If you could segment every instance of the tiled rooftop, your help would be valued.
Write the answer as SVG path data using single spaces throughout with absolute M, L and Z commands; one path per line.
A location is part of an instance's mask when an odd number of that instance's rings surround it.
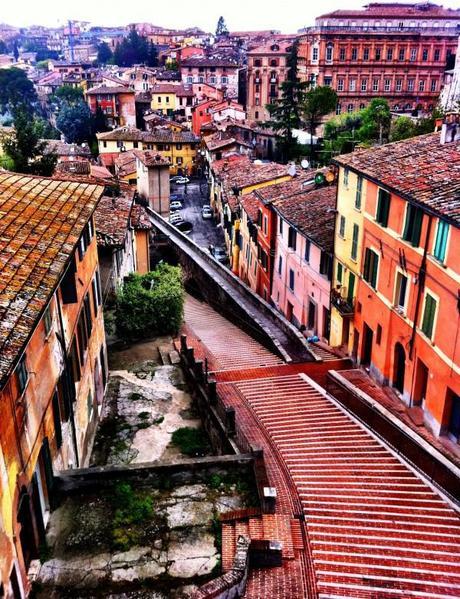
M 232 67 L 236 68 L 238 65 L 236 61 L 231 59 L 227 57 L 218 57 L 215 56 L 211 57 L 198 57 L 186 59 L 181 62 L 181 68 L 194 67 L 209 67 L 213 66 L 226 67 Z
M 156 152 L 150 151 L 133 150 L 132 154 L 142 162 L 146 167 L 153 166 L 170 166 L 171 163 L 169 159 Z
M 272 162 L 267 162 L 263 163 L 253 162 L 246 156 L 239 160 L 228 160 L 227 158 L 214 162 L 211 169 L 218 175 L 221 180 L 225 180 L 232 188 L 235 187 L 239 189 L 244 188 L 285 176 L 287 176 L 288 166 Z
M 174 94 L 180 97 L 194 96 L 193 88 L 182 85 L 176 85 L 167 83 L 158 84 L 154 85 L 151 89 L 151 93 L 169 93 Z
M 391 191 L 410 201 L 421 204 L 434 213 L 448 219 L 457 226 L 460 226 L 460 141 L 440 144 L 440 133 L 433 133 L 369 149 L 356 151 L 352 153 L 336 157 L 333 162 L 363 174 Z
M 460 11 L 448 8 L 427 2 L 421 2 L 409 4 L 405 4 L 401 2 L 391 2 L 386 5 L 381 2 L 369 3 L 364 9 L 351 10 L 347 9 L 343 10 L 338 10 L 324 14 L 316 18 L 335 18 L 358 17 L 368 18 L 371 17 L 393 17 L 398 18 L 407 17 L 430 18 L 428 17 L 445 18 L 460 18 Z
M 240 198 L 240 203 L 243 209 L 247 214 L 253 223 L 257 222 L 260 203 L 260 201 L 257 196 L 255 192 L 250 193 L 245 195 Z
M 331 254 L 333 253 L 334 243 L 335 208 L 337 186 L 327 186 L 329 187 L 314 188 L 297 195 L 274 201 L 273 205 L 278 213 L 298 230 L 310 239 L 323 250 Z
M 123 246 L 130 221 L 130 217 L 133 201 L 134 191 L 124 193 L 118 197 L 103 196 L 100 200 L 97 208 L 95 212 L 95 226 L 98 245 L 108 247 L 119 247 Z
M 91 89 L 87 91 L 87 95 L 108 94 L 116 94 L 125 93 L 134 94 L 135 92 L 134 90 L 126 86 L 106 86 L 102 85 Z
M 26 343 L 64 272 L 65 267 L 76 246 L 84 227 L 91 216 L 104 190 L 102 186 L 6 173 L 0 173 L 0 270 L 2 274 L 0 281 L 0 383 L 2 387 L 17 362 Z
M 156 142 L 165 143 L 198 143 L 201 139 L 189 131 L 183 131 L 175 132 L 168 129 L 157 129 L 153 131 L 142 131 L 133 127 L 121 127 L 110 131 L 97 134 L 98 140 L 109 140 L 113 141 L 117 140 L 132 141 Z

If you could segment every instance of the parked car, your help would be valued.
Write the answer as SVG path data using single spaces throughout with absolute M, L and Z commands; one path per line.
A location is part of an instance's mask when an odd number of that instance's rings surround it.
M 187 177 L 175 177 L 174 179 L 174 183 L 179 184 L 186 184 L 190 182 L 190 179 Z
M 181 231 L 186 234 L 189 234 L 193 229 L 193 223 L 186 221 L 182 221 L 174 223 L 174 226 Z
M 183 201 L 183 196 L 180 194 L 170 194 L 170 201 L 174 201 L 176 200 Z
M 211 209 L 209 205 L 204 205 L 201 211 L 202 218 L 205 219 L 212 219 L 213 214 Z
M 170 202 L 170 210 L 178 210 L 182 209 L 182 202 L 181 202 L 177 200 L 174 200 Z
M 182 221 L 183 219 L 180 213 L 179 212 L 175 212 L 171 214 L 170 213 L 169 222 L 173 224 L 176 222 Z
M 214 257 L 214 258 L 220 262 L 220 263 L 225 265 L 229 263 L 229 260 L 225 248 L 221 247 L 212 247 L 211 249 L 211 253 Z

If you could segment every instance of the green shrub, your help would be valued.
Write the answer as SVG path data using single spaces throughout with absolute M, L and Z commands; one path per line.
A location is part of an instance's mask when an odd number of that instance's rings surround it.
M 172 437 L 172 443 L 180 449 L 181 453 L 190 456 L 202 456 L 208 453 L 210 449 L 209 442 L 206 434 L 203 429 L 187 427 L 182 427 L 173 432 Z
M 146 521 L 150 521 L 154 515 L 153 499 L 149 496 L 138 492 L 134 492 L 130 484 L 126 483 L 118 483 L 114 490 L 113 501 L 113 505 L 115 509 L 113 520 L 112 538 L 113 546 L 119 550 L 124 551 L 137 544 L 140 540 L 143 534 Z M 136 526 L 142 524 L 142 527 Z
M 117 294 L 116 302 L 115 317 L 117 332 L 119 336 L 131 341 L 147 337 L 168 334 L 176 334 L 182 322 L 183 316 L 184 292 L 181 269 L 167 264 L 161 264 L 153 271 L 144 275 L 132 273 L 126 278 L 123 286 Z

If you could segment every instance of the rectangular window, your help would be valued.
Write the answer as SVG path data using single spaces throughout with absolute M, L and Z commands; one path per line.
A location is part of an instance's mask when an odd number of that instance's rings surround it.
M 402 91 L 402 79 L 397 79 L 396 82 L 396 91 L 398 92 Z
M 305 250 L 304 257 L 306 262 L 309 263 L 310 261 L 310 254 L 311 244 L 310 240 L 306 239 L 305 242 Z
M 365 92 L 366 90 L 367 92 L 367 79 L 363 79 L 362 81 L 361 79 L 361 91 Z
M 369 60 L 370 52 L 369 48 L 367 47 L 363 49 L 363 59 L 364 61 L 368 61 Z
M 77 303 L 77 290 L 75 276 L 76 270 L 76 264 L 75 255 L 74 255 L 66 272 L 64 276 L 61 281 L 60 288 L 61 292 L 62 300 L 64 304 L 73 303 Z
M 407 83 L 407 87 L 408 91 L 412 91 L 414 90 L 415 80 L 413 79 L 408 79 Z
M 439 61 L 440 59 L 440 49 L 435 49 L 434 52 L 434 61 Z
M 333 56 L 333 48 L 332 44 L 329 44 L 326 49 L 326 61 L 328 62 L 332 62 Z
M 393 48 L 388 48 L 387 51 L 387 60 L 389 61 L 393 60 Z
M 375 290 L 377 287 L 377 281 L 378 271 L 379 257 L 377 253 L 370 249 L 366 247 L 365 258 L 363 273 L 363 277 Z
M 296 250 L 296 241 L 297 233 L 295 229 L 291 227 L 289 227 L 288 236 L 288 247 L 291 249 Z
M 324 86 L 328 86 L 328 87 L 332 86 L 332 77 L 326 76 L 324 78 Z
M 313 47 L 312 52 L 312 61 L 318 61 L 319 50 L 318 47 Z
M 422 61 L 428 61 L 428 49 L 426 48 L 424 48 L 422 52 Z
M 327 276 L 327 277 L 330 281 L 331 278 L 332 270 L 332 256 L 329 254 L 323 251 L 321 251 L 320 264 L 320 274 Z
M 294 291 L 295 281 L 295 274 L 293 270 L 291 268 L 289 271 L 289 288 L 293 291 Z
M 339 235 L 343 240 L 345 237 L 345 231 L 346 221 L 345 217 L 346 216 L 340 215 L 339 220 Z
M 378 79 L 374 79 L 373 82 L 373 91 L 376 92 L 379 90 L 379 81 Z
M 381 60 L 381 48 L 376 48 L 375 51 L 375 60 L 377 61 Z
M 411 204 L 407 204 L 407 208 L 405 224 L 403 235 L 403 239 L 411 243 L 414 247 L 418 247 L 420 239 L 422 222 L 423 220 L 423 211 L 419 208 L 416 207 Z
M 72 342 L 70 352 L 71 367 L 72 377 L 75 384 L 80 380 L 81 376 L 80 362 L 79 362 L 77 346 L 77 340 L 75 337 Z M 78 336 L 78 330 L 77 333 Z
M 280 217 L 279 224 L 279 234 L 282 235 L 283 235 L 283 221 Z
M 343 267 L 341 263 L 339 261 L 337 264 L 337 281 L 341 284 L 342 284 L 343 276 Z
M 44 312 L 43 317 L 44 328 L 45 332 L 45 336 L 48 336 L 51 330 L 52 326 L 52 320 L 51 303 L 49 303 Z
M 346 49 L 343 47 L 342 46 L 339 50 L 339 60 L 344 61 L 346 58 Z
M 349 82 L 349 91 L 355 91 L 356 89 L 356 80 L 354 79 L 350 79 Z
M 343 176 L 343 182 L 345 187 L 348 187 L 349 169 L 345 167 L 344 169 Z
M 419 80 L 419 91 L 424 91 L 425 89 L 425 80 Z
M 389 93 L 391 85 L 391 80 L 389 79 L 385 79 L 384 82 L 384 91 Z
M 351 259 L 353 260 L 357 260 L 358 248 L 359 226 L 355 223 L 353 226 L 352 244 L 351 249 Z
M 338 80 L 337 78 L 337 91 L 344 91 L 344 79 L 339 78 Z
M 355 275 L 351 272 L 349 272 L 348 284 L 347 295 L 347 300 L 351 303 L 353 302 L 354 296 L 355 279 Z
M 401 312 L 405 311 L 407 295 L 407 290 L 408 278 L 400 272 L 397 272 L 396 279 L 395 301 L 394 303 L 396 308 Z
M 265 214 L 263 217 L 263 231 L 266 236 L 268 233 L 268 218 Z
M 28 373 L 26 365 L 26 354 L 24 353 L 20 360 L 16 369 L 17 378 L 18 386 L 20 394 L 22 394 L 27 386 L 28 378 Z
M 436 313 L 437 303 L 435 299 L 428 293 L 426 293 L 425 298 L 425 303 L 422 321 L 421 330 L 429 339 L 433 338 L 434 321 Z
M 353 46 L 351 54 L 351 59 L 352 61 L 356 61 L 358 57 L 358 48 Z
M 56 445 L 58 450 L 62 445 L 62 439 L 61 418 L 59 400 L 57 389 L 54 392 L 52 400 L 53 419 L 54 425 Z
M 377 324 L 376 337 L 376 344 L 379 345 L 381 344 L 382 332 L 382 326 L 379 324 Z
M 417 50 L 416 48 L 412 48 L 410 51 L 410 60 L 411 62 L 415 62 L 417 58 Z
M 445 221 L 439 220 L 437 230 L 435 244 L 433 252 L 433 256 L 438 260 L 443 263 L 445 259 L 446 255 L 447 244 L 449 229 L 449 225 Z
M 358 176 L 357 181 L 357 185 L 355 199 L 355 208 L 358 210 L 362 209 L 361 208 L 362 194 L 362 188 L 363 180 L 361 176 Z
M 405 59 L 405 50 L 406 49 L 402 48 L 399 50 L 398 57 L 399 61 L 404 61 Z
M 282 256 L 279 256 L 278 265 L 278 273 L 281 277 L 282 271 Z
M 437 80 L 432 79 L 431 81 L 430 88 L 431 92 L 435 92 L 437 89 Z
M 376 220 L 382 227 L 387 227 L 388 223 L 389 212 L 391 199 L 391 194 L 387 191 L 380 188 L 378 194 L 378 201 L 376 215 Z

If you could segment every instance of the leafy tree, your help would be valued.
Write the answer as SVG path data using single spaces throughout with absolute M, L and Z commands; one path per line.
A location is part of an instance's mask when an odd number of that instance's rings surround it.
M 390 133 L 390 141 L 397 141 L 412 137 L 416 134 L 416 123 L 409 117 L 405 116 L 401 116 L 393 120 L 391 124 Z
M 117 332 L 120 337 L 129 340 L 140 339 L 151 336 L 177 333 L 182 321 L 183 313 L 184 292 L 181 269 L 167 264 L 160 264 L 156 270 L 144 275 L 131 274 L 126 278 L 122 288 L 117 294 L 115 317 Z
M 64 102 L 60 108 L 56 120 L 56 127 L 64 134 L 65 138 L 68 143 L 81 143 L 89 140 L 91 136 L 91 123 L 92 119 L 90 110 L 85 101 L 81 100 L 74 103 Z
M 36 117 L 34 121 L 34 125 L 36 133 L 40 139 L 60 139 L 60 134 L 58 130 L 54 127 L 45 119 L 41 117 Z
M 23 70 L 16 68 L 11 68 L 7 69 L 0 69 L 0 110 L 3 112 L 8 111 L 12 112 L 18 105 L 32 113 L 34 104 L 37 100 L 36 93 L 32 82 L 27 77 Z
M 304 101 L 302 105 L 302 112 L 310 134 L 310 156 L 313 161 L 313 137 L 317 128 L 321 122 L 322 117 L 332 112 L 336 107 L 338 98 L 336 93 L 330 86 L 319 86 L 310 90 L 306 93 Z
M 0 40 L 0 54 L 7 54 L 8 52 L 7 46 L 3 40 Z
M 304 101 L 306 90 L 308 84 L 300 81 L 297 75 L 298 71 L 297 67 L 298 59 L 298 41 L 296 40 L 293 44 L 287 60 L 288 67 L 286 80 L 281 85 L 282 96 L 275 103 L 266 105 L 271 118 L 265 125 L 275 131 L 277 138 L 277 147 L 280 154 L 280 159 L 285 162 L 299 155 L 300 151 L 297 141 L 293 136 L 292 130 L 300 126 L 301 120 L 301 107 Z
M 167 62 L 165 66 L 166 68 L 166 70 L 174 71 L 178 71 L 178 64 L 176 60 L 171 60 Z
M 113 54 L 108 44 L 103 41 L 97 47 L 97 63 L 104 65 L 111 61 Z
M 375 98 L 370 101 L 368 106 L 361 111 L 362 122 L 358 132 L 358 136 L 361 141 L 366 144 L 377 143 L 381 144 L 389 138 L 391 119 L 390 107 L 386 99 L 380 98 Z
M 2 143 L 5 154 L 8 159 L 7 165 L 15 172 L 45 176 L 51 176 L 54 170 L 57 160 L 57 155 L 46 151 L 47 145 L 46 141 L 40 139 L 36 122 L 31 116 L 27 107 L 19 106 L 13 109 L 14 123 L 15 130 L 13 135 L 6 137 Z
M 340 114 L 330 119 L 325 123 L 324 132 L 324 148 L 322 152 L 324 160 L 328 162 L 332 156 L 353 151 L 355 144 L 359 141 L 356 134 L 357 131 L 361 125 L 361 111 L 357 112 Z
M 15 39 L 13 43 L 13 52 L 14 58 L 17 63 L 19 56 L 19 54 L 18 43 L 16 39 Z
M 229 32 L 227 27 L 223 16 L 220 16 L 218 20 L 217 26 L 216 29 L 216 37 L 224 36 L 228 36 Z
M 75 105 L 84 100 L 83 90 L 79 87 L 74 87 L 63 85 L 56 89 L 53 99 L 60 105 L 66 103 L 71 105 Z

